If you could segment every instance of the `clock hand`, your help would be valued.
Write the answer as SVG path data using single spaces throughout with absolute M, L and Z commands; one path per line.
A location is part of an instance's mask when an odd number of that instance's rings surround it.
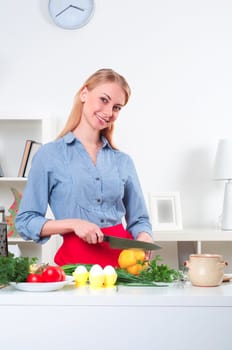
M 68 6 L 57 14 L 56 17 L 60 16 L 61 14 L 70 8 L 74 8 L 81 11 L 86 11 L 82 8 L 78 7 L 71 4 L 71 5 Z
M 56 13 L 56 17 L 60 16 L 61 14 L 71 7 L 73 6 L 71 5 L 68 6 L 57 14 Z
M 70 5 L 70 7 L 75 8 L 81 11 L 85 11 L 85 9 L 72 5 Z

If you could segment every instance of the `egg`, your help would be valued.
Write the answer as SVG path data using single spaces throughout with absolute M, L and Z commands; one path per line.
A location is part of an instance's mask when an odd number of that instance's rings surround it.
M 89 282 L 91 287 L 98 288 L 102 287 L 104 283 L 104 272 L 101 266 L 97 264 L 96 264 L 92 266 L 89 272 Z
M 88 272 L 85 266 L 84 265 L 81 265 L 77 266 L 74 272 L 78 274 L 84 273 Z
M 81 265 L 79 265 L 79 267 L 78 265 L 73 273 L 73 276 L 75 281 L 77 285 L 85 285 L 88 279 L 89 274 L 85 266 Z
M 103 269 L 104 275 L 104 286 L 106 287 L 110 287 L 114 286 L 117 280 L 117 275 L 116 271 L 113 266 L 109 265 L 108 265 Z
M 99 274 L 97 273 L 102 273 L 103 271 L 102 267 L 98 264 L 95 264 L 91 267 L 90 272 L 90 273 Z

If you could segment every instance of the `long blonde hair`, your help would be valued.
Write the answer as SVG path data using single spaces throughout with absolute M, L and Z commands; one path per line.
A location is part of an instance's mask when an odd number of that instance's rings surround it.
M 57 139 L 62 137 L 69 132 L 74 130 L 80 122 L 82 111 L 83 102 L 80 99 L 80 94 L 85 86 L 90 91 L 100 84 L 111 82 L 116 82 L 123 90 L 125 94 L 125 106 L 128 101 L 131 93 L 130 87 L 124 77 L 120 75 L 111 69 L 100 69 L 90 76 L 76 94 L 74 99 L 74 103 L 71 112 L 63 129 L 57 137 Z M 113 139 L 112 141 L 113 135 L 114 125 L 112 124 L 106 128 L 101 131 L 101 135 L 105 136 L 112 147 L 117 148 L 113 144 Z

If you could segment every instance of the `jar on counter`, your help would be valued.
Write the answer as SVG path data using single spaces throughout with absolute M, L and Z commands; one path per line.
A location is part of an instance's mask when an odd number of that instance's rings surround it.
M 228 265 L 227 262 L 223 261 L 223 256 L 216 254 L 191 254 L 189 257 L 189 261 L 185 261 L 185 266 L 189 269 L 188 272 L 189 280 L 194 286 L 209 287 L 217 286 L 221 284 L 223 280 L 225 267 Z

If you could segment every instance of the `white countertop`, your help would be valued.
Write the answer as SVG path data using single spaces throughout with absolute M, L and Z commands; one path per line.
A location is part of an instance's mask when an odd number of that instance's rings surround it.
M 10 286 L 0 289 L 0 306 L 23 306 L 41 305 L 60 306 L 174 306 L 178 307 L 185 306 L 205 306 L 209 307 L 226 306 L 232 306 L 232 282 L 227 282 L 217 287 L 193 287 L 190 283 L 175 285 L 164 287 L 137 287 L 119 286 L 112 289 L 92 289 L 88 286 L 82 287 L 76 287 L 74 284 L 66 286 L 59 290 L 48 292 L 31 292 L 19 291 Z
M 99 350 L 110 348 L 112 350 L 126 350 L 157 349 L 168 350 L 172 349 L 187 350 L 195 350 L 197 345 L 201 349 L 215 349 L 231 350 L 232 290 L 232 282 L 227 282 L 220 286 L 210 288 L 194 287 L 189 284 L 164 287 L 132 287 L 120 286 L 114 289 L 102 289 L 96 290 L 85 287 L 66 286 L 62 289 L 50 292 L 29 292 L 19 291 L 10 286 L 0 289 L 1 339 L 1 348 L 9 350 L 21 349 L 30 350 L 32 345 L 34 350 L 46 349 L 49 343 L 55 350 L 71 349 L 76 346 L 79 350 L 88 350 L 92 348 Z M 38 341 L 35 342 L 35 334 L 39 334 Z

